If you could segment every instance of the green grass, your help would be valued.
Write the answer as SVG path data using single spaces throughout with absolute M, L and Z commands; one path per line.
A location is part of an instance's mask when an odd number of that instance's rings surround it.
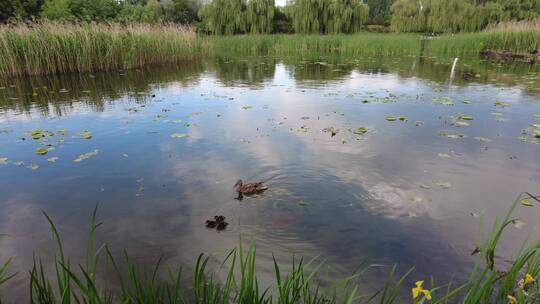
M 459 56 L 476 56 L 482 52 L 487 50 L 496 51 L 506 50 L 516 54 L 527 54 L 532 51 L 536 50 L 540 52 L 540 27 L 538 28 L 495 29 L 476 33 L 468 33 L 452 35 L 444 35 L 439 38 L 432 39 L 429 45 L 429 52 L 435 54 L 447 54 Z
M 38 75 L 58 73 L 116 70 L 140 67 L 145 65 L 190 60 L 200 57 L 200 45 L 194 30 L 190 28 L 173 25 L 157 26 L 138 24 L 123 26 L 116 24 L 66 24 L 46 22 L 32 25 L 21 24 L 0 26 L 0 76 Z
M 249 35 L 225 36 L 210 36 L 206 38 L 212 54 L 223 54 L 268 55 L 281 56 L 315 54 L 338 54 L 358 56 L 386 56 L 415 55 L 420 52 L 420 36 L 413 34 L 391 34 L 369 33 L 360 33 L 352 35 Z
M 51 265 L 36 256 L 29 277 L 30 287 L 28 297 L 29 303 L 195 303 L 200 304 L 251 303 L 311 303 L 315 304 L 332 303 L 377 303 L 384 304 L 401 303 L 400 292 L 410 290 L 411 286 L 404 286 L 405 280 L 414 272 L 413 268 L 400 277 L 396 276 L 396 265 L 391 269 L 383 286 L 371 294 L 359 294 L 359 283 L 368 263 L 363 263 L 348 277 L 328 287 L 323 287 L 319 282 L 320 270 L 324 263 L 314 259 L 308 261 L 293 257 L 292 268 L 283 270 L 274 257 L 274 285 L 261 286 L 256 266 L 256 247 L 251 242 L 248 248 L 243 248 L 241 240 L 239 247 L 228 253 L 219 269 L 224 275 L 220 281 L 209 265 L 209 257 L 202 254 L 198 257 L 190 281 L 183 280 L 182 269 L 166 269 L 167 276 L 161 276 L 164 272 L 160 258 L 150 272 L 138 267 L 125 251 L 122 259 L 115 258 L 106 244 L 96 246 L 95 233 L 99 226 L 96 208 L 92 214 L 85 263 L 75 266 L 71 265 L 69 257 L 65 256 L 61 236 L 52 219 L 44 213 L 51 227 L 53 236 L 57 246 L 57 255 Z M 518 303 L 534 303 L 540 296 L 540 284 L 536 282 L 523 286 L 522 278 L 528 274 L 537 279 L 540 272 L 540 240 L 524 243 L 505 266 L 499 265 L 495 252 L 504 233 L 514 221 L 512 215 L 522 198 L 535 199 L 528 193 L 520 196 L 502 218 L 496 219 L 486 240 L 481 241 L 482 229 L 478 229 L 477 244 L 477 261 L 471 271 L 470 279 L 457 285 L 450 283 L 438 287 L 433 277 L 425 285 L 433 299 L 428 300 L 422 296 L 410 301 L 415 304 L 426 303 L 462 303 L 467 304 L 490 303 L 507 303 L 509 295 L 518 299 Z M 116 275 L 115 283 L 116 287 L 110 288 L 98 278 L 97 273 L 104 268 L 103 264 L 109 265 Z M 0 288 L 15 275 L 7 275 L 9 262 L 0 267 Z M 52 267 L 52 275 L 44 270 Z M 107 263 L 100 263 L 102 259 Z

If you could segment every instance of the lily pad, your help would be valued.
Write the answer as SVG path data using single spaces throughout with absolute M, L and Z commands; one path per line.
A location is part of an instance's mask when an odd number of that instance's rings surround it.
M 387 116 L 384 118 L 388 121 L 395 121 L 399 118 L 392 116 Z
M 49 152 L 47 148 L 43 147 L 39 147 L 41 148 L 36 149 L 36 154 L 41 155 L 45 155 Z
M 51 157 L 46 160 L 49 162 L 54 163 L 60 158 L 56 157 Z
M 242 106 L 243 111 L 244 110 L 247 110 L 252 108 L 253 107 L 249 105 L 246 105 Z
M 534 205 L 529 198 L 524 198 L 526 199 L 522 199 L 520 202 L 522 205 L 530 207 L 534 206 Z
M 482 142 L 491 142 L 492 140 L 488 138 L 482 137 L 476 136 L 478 137 L 474 137 L 474 139 L 475 139 Z
M 302 199 L 298 201 L 297 204 L 301 206 L 307 206 L 307 203 Z
M 30 164 L 32 165 L 27 166 L 27 168 L 35 171 L 35 170 L 39 169 L 39 165 L 35 164 Z
M 494 105 L 497 106 L 504 107 L 511 106 L 512 104 L 507 102 L 499 101 L 495 101 Z
M 88 159 L 97 155 L 98 155 L 99 151 L 100 150 L 96 149 L 94 150 L 80 155 L 73 161 L 76 162 L 80 162 L 84 160 Z
M 79 134 L 81 138 L 86 139 L 91 139 L 93 135 L 92 134 L 90 131 L 84 131 Z
M 434 183 L 436 184 L 434 185 L 436 185 L 442 188 L 447 189 L 451 188 L 452 187 L 451 183 L 448 182 L 438 181 Z
M 400 121 L 406 121 L 409 119 L 405 116 L 401 115 L 399 118 Z
M 475 119 L 471 116 L 465 115 L 461 115 L 460 114 L 459 119 L 468 121 L 473 120 Z
M 0 165 L 7 165 L 9 162 L 8 158 L 4 157 L 1 157 L 0 160 Z
M 535 137 L 538 138 L 540 138 L 540 131 L 536 131 L 535 133 Z
M 358 127 L 360 128 L 355 129 L 353 133 L 358 135 L 362 135 L 366 133 L 368 131 L 367 128 L 363 127 Z
M 178 133 L 172 133 L 170 137 L 174 139 L 178 139 L 190 137 L 189 136 L 188 134 Z
M 426 184 L 420 184 L 419 187 L 423 189 L 427 189 L 425 190 L 431 189 L 431 186 L 430 186 Z

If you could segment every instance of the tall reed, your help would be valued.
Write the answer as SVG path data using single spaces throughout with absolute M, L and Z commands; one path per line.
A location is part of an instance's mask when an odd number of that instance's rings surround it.
M 200 46 L 193 28 L 174 25 L 167 25 L 157 26 L 145 24 L 132 24 L 128 25 L 96 23 L 86 24 L 72 24 L 49 22 L 41 22 L 34 24 L 27 24 L 19 23 L 0 26 L 0 76 L 27 75 L 38 75 L 56 73 L 79 72 L 86 72 L 100 70 L 112 70 L 141 67 L 142 65 L 190 60 L 200 56 Z

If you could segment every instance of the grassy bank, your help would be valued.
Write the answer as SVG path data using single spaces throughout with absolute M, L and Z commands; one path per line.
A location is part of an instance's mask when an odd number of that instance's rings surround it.
M 415 34 L 399 34 L 359 33 L 352 35 L 286 35 L 282 34 L 274 35 L 248 35 L 226 36 L 212 36 L 206 38 L 212 53 L 217 54 L 237 54 L 256 55 L 260 54 L 282 56 L 317 54 L 339 54 L 355 56 L 388 56 L 415 55 L 420 52 L 420 36 Z
M 6 76 L 19 75 L 38 75 L 55 73 L 84 72 L 100 70 L 112 70 L 132 68 L 153 64 L 191 60 L 200 56 L 200 46 L 195 33 L 191 28 L 173 25 L 157 26 L 138 24 L 126 26 L 103 24 L 65 24 L 46 22 L 38 24 L 30 25 L 21 24 L 0 26 L 0 75 Z
M 433 39 L 429 44 L 429 51 L 434 54 L 443 53 L 453 55 L 477 55 L 484 51 L 507 51 L 516 54 L 528 54 L 540 52 L 540 21 L 534 22 L 511 22 L 503 23 L 489 27 L 485 31 L 474 33 L 468 33 L 453 35 L 444 35 L 437 39 Z M 534 54 L 538 57 L 538 53 Z
M 293 258 L 292 269 L 282 269 L 274 259 L 274 273 L 275 283 L 271 286 L 260 286 L 256 266 L 256 248 L 252 245 L 243 249 L 241 242 L 239 248 L 229 252 L 220 268 L 221 276 L 214 276 L 209 268 L 209 258 L 201 254 L 197 260 L 189 284 L 184 283 L 181 269 L 169 269 L 165 278 L 159 275 L 162 271 L 159 260 L 151 272 L 146 272 L 131 261 L 127 252 L 120 261 L 112 255 L 107 244 L 95 244 L 95 232 L 101 224 L 96 222 L 96 209 L 92 216 L 85 263 L 75 266 L 70 263 L 70 259 L 64 253 L 62 239 L 52 219 L 45 214 L 51 226 L 58 253 L 51 265 L 36 257 L 28 278 L 30 287 L 28 296 L 31 303 L 217 303 L 382 303 L 402 303 L 398 296 L 401 290 L 412 291 L 410 303 L 516 303 L 533 304 L 540 296 L 540 286 L 538 282 L 540 271 L 540 240 L 524 244 L 507 263 L 496 255 L 496 249 L 504 233 L 516 221 L 511 214 L 525 202 L 529 205 L 540 201 L 529 194 L 524 194 L 514 203 L 506 214 L 495 221 L 486 239 L 481 241 L 482 230 L 478 231 L 476 255 L 477 261 L 467 282 L 451 283 L 437 286 L 433 277 L 425 282 L 416 282 L 416 286 L 404 286 L 405 279 L 414 272 L 413 268 L 400 277 L 395 274 L 396 266 L 391 269 L 383 286 L 372 294 L 359 294 L 359 281 L 366 268 L 363 264 L 348 277 L 325 289 L 319 284 L 318 277 L 322 264 Z M 108 287 L 97 276 L 104 266 L 99 263 L 103 258 L 116 274 L 116 287 Z M 0 295 L 3 286 L 11 277 L 6 264 L 0 268 Z M 43 269 L 55 269 L 54 273 L 48 273 Z
M 159 25 L 138 24 L 123 26 L 116 24 L 65 24 L 47 22 L 33 25 L 20 24 L 0 26 L 0 76 L 41 75 L 59 73 L 101 71 L 135 68 L 147 65 L 181 62 L 208 56 L 231 56 L 236 57 L 245 55 L 300 56 L 304 58 L 317 58 L 317 56 L 330 54 L 347 56 L 353 59 L 357 56 L 413 56 L 426 55 L 477 56 L 482 52 L 488 50 L 505 50 L 515 53 L 529 53 L 540 48 L 540 23 L 521 23 L 500 25 L 479 33 L 448 35 L 427 39 L 418 34 L 374 33 L 359 33 L 351 35 L 283 35 L 198 36 L 192 28 L 173 25 Z

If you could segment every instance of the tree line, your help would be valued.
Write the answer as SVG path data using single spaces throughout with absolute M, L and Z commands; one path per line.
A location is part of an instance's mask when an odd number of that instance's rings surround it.
M 0 22 L 16 19 L 46 18 L 54 20 L 73 21 L 102 21 L 159 23 L 170 22 L 193 25 L 202 33 L 226 35 L 250 33 L 319 33 L 323 34 L 352 33 L 362 30 L 365 25 L 374 24 L 389 26 L 390 30 L 402 32 L 468 32 L 481 30 L 491 23 L 514 20 L 532 20 L 540 18 L 540 0 L 288 0 L 287 5 L 283 7 L 276 6 L 273 0 L 1 0 L 0 5 Z

